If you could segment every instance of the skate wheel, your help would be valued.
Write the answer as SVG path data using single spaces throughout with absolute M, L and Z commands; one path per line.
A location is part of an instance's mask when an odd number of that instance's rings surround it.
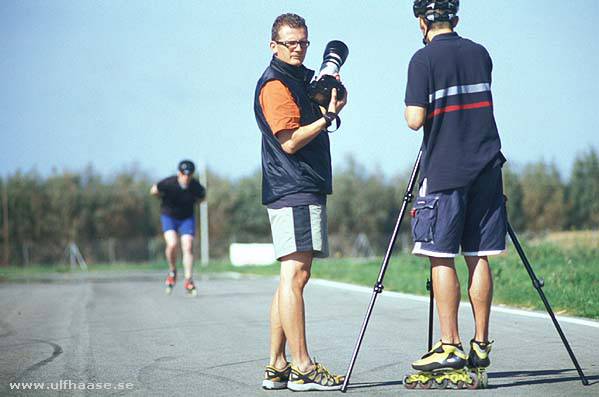
M 170 287 L 166 287 L 165 292 L 165 294 L 170 295 L 172 292 L 172 288 Z
M 488 387 L 488 376 L 485 369 L 478 371 L 479 379 L 479 387 L 482 389 L 484 389 Z
M 425 389 L 431 389 L 435 381 L 432 379 L 430 379 L 423 383 L 420 383 L 420 388 Z
M 450 382 L 450 380 L 446 378 L 447 379 L 443 379 L 440 383 L 438 381 L 437 383 L 437 388 L 442 389 L 443 389 L 447 388 Z
M 192 297 L 196 297 L 197 295 L 197 290 L 193 289 L 195 290 L 189 291 L 187 292 L 188 296 Z
M 409 382 L 407 381 L 409 377 L 408 375 L 405 375 L 402 381 L 403 384 L 405 388 L 409 389 L 413 389 L 417 386 L 418 382 Z
M 470 389 L 471 390 L 479 388 L 479 384 L 480 384 L 478 377 L 475 373 L 468 373 L 468 376 L 472 382 L 473 383 L 465 383 L 466 388 Z

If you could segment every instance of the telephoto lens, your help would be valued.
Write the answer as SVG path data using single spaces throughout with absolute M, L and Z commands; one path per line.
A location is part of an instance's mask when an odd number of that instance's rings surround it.
M 320 70 L 316 80 L 318 80 L 325 75 L 333 75 L 339 73 L 340 68 L 344 63 L 348 55 L 349 51 L 348 47 L 342 42 L 337 40 L 334 40 L 329 42 L 325 48 L 323 56 L 323 62 Z
M 348 47 L 342 42 L 338 40 L 333 40 L 326 45 L 320 70 L 317 76 L 308 87 L 308 95 L 313 101 L 326 108 L 329 104 L 331 99 L 331 93 L 333 88 L 337 88 L 337 99 L 343 99 L 346 93 L 345 88 L 333 75 L 337 74 L 347 58 L 349 51 Z

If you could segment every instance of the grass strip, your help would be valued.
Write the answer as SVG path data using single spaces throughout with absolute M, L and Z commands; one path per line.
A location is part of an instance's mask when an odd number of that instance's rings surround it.
M 525 252 L 537 277 L 544 280 L 545 286 L 543 290 L 554 312 L 558 314 L 599 319 L 599 248 L 579 247 L 574 246 L 565 248 L 553 243 L 544 243 L 524 246 Z M 494 304 L 502 304 L 527 309 L 545 311 L 545 308 L 515 249 L 510 246 L 506 254 L 490 258 L 494 282 Z M 423 295 L 428 295 L 425 285 L 429 274 L 428 260 L 416 257 L 406 252 L 399 252 L 391 258 L 383 283 L 386 291 L 393 291 Z M 336 259 L 316 260 L 312 268 L 312 277 L 373 287 L 381 267 L 382 257 L 367 260 L 347 259 Z M 246 266 L 236 267 L 225 261 L 212 261 L 206 266 L 195 265 L 195 273 L 234 272 L 263 275 L 277 275 L 279 271 L 279 264 L 264 266 Z M 166 271 L 166 262 L 136 263 L 93 264 L 88 267 L 90 272 Z M 56 266 L 32 266 L 24 268 L 8 267 L 0 268 L 0 279 L 10 280 L 10 275 L 20 275 L 56 272 L 72 272 L 66 264 Z M 455 262 L 461 285 L 462 300 L 467 301 L 467 270 L 463 259 L 459 258 Z

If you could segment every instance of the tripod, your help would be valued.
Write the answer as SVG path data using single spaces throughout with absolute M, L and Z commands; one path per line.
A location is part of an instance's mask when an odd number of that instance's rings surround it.
M 374 289 L 360 332 L 341 390 L 346 393 L 349 381 L 364 335 L 369 320 L 378 294 L 382 293 L 384 287 L 382 283 L 388 264 L 407 205 L 413 198 L 412 192 L 419 169 L 422 152 L 420 151 L 410 177 L 404 196 L 402 205 L 398 219 L 387 249 Z M 533 283 L 533 285 L 537 290 L 576 369 L 583 385 L 588 385 L 589 383 L 580 366 L 542 290 L 544 283 L 537 278 L 509 222 L 507 222 L 507 231 Z M 426 288 L 430 291 L 429 312 L 428 343 L 428 349 L 432 349 L 433 327 L 434 296 L 432 282 L 432 269 L 426 284 Z
M 580 377 L 582 384 L 586 386 L 589 383 L 580 366 L 553 312 L 551 307 L 542 290 L 544 285 L 544 281 L 537 278 L 528 260 L 510 223 L 507 221 L 507 232 L 519 255 L 521 260 L 531 279 L 533 285 L 537 290 L 556 329 Z M 427 289 L 430 289 L 430 303 L 428 335 L 429 350 L 431 349 L 433 336 L 433 303 L 434 296 L 432 290 L 432 272 L 431 274 L 430 281 L 427 281 Z

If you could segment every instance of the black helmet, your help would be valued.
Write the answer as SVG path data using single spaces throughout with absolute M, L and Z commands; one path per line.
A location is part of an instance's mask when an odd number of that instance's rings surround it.
M 447 22 L 452 20 L 456 15 L 459 9 L 459 0 L 415 0 L 413 6 L 413 11 L 416 18 L 421 17 L 430 22 Z
M 195 166 L 193 162 L 189 160 L 184 160 L 180 162 L 178 166 L 178 170 L 182 173 L 186 175 L 190 175 L 194 173 L 195 169 Z

